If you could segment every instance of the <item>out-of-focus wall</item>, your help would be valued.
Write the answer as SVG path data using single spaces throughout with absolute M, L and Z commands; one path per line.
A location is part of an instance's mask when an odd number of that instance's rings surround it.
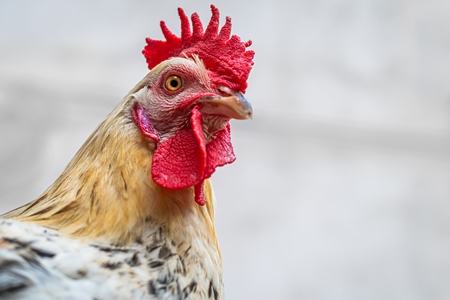
M 252 39 L 256 56 L 247 94 L 254 104 L 254 121 L 233 123 L 233 141 L 238 160 L 233 164 L 217 170 L 213 178 L 218 199 L 217 224 L 226 270 L 226 294 L 228 299 L 450 299 L 450 83 L 450 1 L 367 0 L 235 1 L 214 1 L 223 14 L 233 17 L 233 31 L 245 39 Z M 158 24 L 162 18 L 178 34 L 177 5 L 183 6 L 188 13 L 198 11 L 204 23 L 209 21 L 209 2 L 141 1 L 1 1 L 0 11 L 0 213 L 35 199 L 55 179 L 86 138 L 115 105 L 147 72 L 141 52 L 145 37 L 162 38 Z

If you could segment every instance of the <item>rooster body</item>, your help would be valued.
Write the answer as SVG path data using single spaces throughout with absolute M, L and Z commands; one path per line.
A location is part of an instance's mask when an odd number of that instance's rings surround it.
M 38 199 L 3 216 L 35 224 L 23 224 L 19 222 L 6 220 L 0 224 L 1 249 L 19 249 L 10 263 L 7 253 L 0 268 L 0 272 L 18 274 L 24 280 L 18 288 L 6 286 L 3 291 L 9 297 L 22 290 L 17 296 L 30 295 L 30 300 L 42 293 L 44 298 L 66 291 L 69 299 L 73 288 L 81 290 L 86 282 L 92 284 L 89 296 L 107 291 L 119 299 L 127 299 L 134 294 L 138 300 L 142 295 L 157 296 L 163 299 L 184 299 L 193 294 L 193 299 L 221 297 L 222 293 L 222 266 L 220 252 L 214 228 L 213 217 L 214 196 L 209 180 L 205 182 L 206 206 L 199 206 L 193 200 L 194 194 L 192 189 L 168 190 L 157 185 L 147 173 L 151 167 L 154 145 L 146 139 L 132 121 L 130 110 L 136 100 L 148 92 L 146 87 L 150 78 L 161 69 L 174 67 L 175 61 L 184 66 L 203 68 L 190 60 L 176 58 L 162 63 L 160 68 L 156 68 L 133 89 L 90 137 L 69 164 L 61 176 Z M 65 284 L 57 289 L 52 288 L 57 281 Z M 63 236 L 77 237 L 77 241 L 65 238 Z M 104 295 L 100 299 L 115 299 Z M 42 280 L 48 287 L 40 286 Z M 0 282 L 0 297 L 2 292 Z
M 152 58 L 147 57 L 151 71 L 128 94 L 90 136 L 57 180 L 37 199 L 2 216 L 0 220 L 0 297 L 11 299 L 223 299 L 222 259 L 214 227 L 214 197 L 210 177 L 217 167 L 233 162 L 235 158 L 231 145 L 229 122 L 230 118 L 243 119 L 251 117 L 251 107 L 243 95 L 249 70 L 238 74 L 228 65 L 217 68 L 202 56 L 199 48 L 199 54 L 174 53 L 156 64 Z M 242 44 L 238 38 L 229 38 L 231 26 L 230 19 L 221 31 L 217 32 L 218 10 L 212 6 L 213 16 L 203 36 L 203 29 L 195 13 L 192 17 L 194 32 L 192 38 L 207 38 L 220 48 L 246 54 L 246 59 L 234 65 L 252 64 L 253 53 L 245 50 L 250 43 Z M 190 37 L 189 24 L 183 11 L 179 10 L 182 23 L 183 48 L 177 44 L 175 49 L 191 49 L 195 43 L 185 41 Z M 170 43 L 177 43 L 176 36 L 167 31 L 162 23 L 163 32 Z M 163 42 L 148 40 L 147 55 Z

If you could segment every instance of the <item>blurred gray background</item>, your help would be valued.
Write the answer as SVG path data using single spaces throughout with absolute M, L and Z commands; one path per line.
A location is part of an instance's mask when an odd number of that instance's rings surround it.
M 245 40 L 253 39 L 256 56 L 247 94 L 254 104 L 254 119 L 250 122 L 233 122 L 233 140 L 238 161 L 218 170 L 213 176 L 218 200 L 217 225 L 224 258 L 227 299 L 450 299 L 450 2 L 435 0 L 366 0 L 234 1 L 216 0 L 224 23 L 225 14 L 233 17 L 233 31 Z M 59 174 L 87 137 L 120 100 L 148 72 L 141 52 L 145 37 L 162 38 L 158 22 L 163 19 L 174 32 L 180 33 L 176 7 L 183 6 L 188 14 L 197 11 L 205 23 L 210 17 L 209 1 L 19 1 L 0 1 L 0 211 L 4 212 L 36 198 Z

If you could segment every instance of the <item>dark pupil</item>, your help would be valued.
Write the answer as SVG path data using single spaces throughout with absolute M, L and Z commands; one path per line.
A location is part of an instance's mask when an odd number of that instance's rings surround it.
M 178 80 L 174 79 L 170 81 L 170 85 L 173 89 L 174 88 L 178 87 L 179 83 Z

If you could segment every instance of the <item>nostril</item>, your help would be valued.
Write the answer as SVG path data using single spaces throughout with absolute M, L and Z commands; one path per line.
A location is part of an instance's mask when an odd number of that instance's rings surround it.
M 217 89 L 222 93 L 228 96 L 231 96 L 235 94 L 236 92 L 229 88 L 225 86 L 219 85 L 218 85 Z

